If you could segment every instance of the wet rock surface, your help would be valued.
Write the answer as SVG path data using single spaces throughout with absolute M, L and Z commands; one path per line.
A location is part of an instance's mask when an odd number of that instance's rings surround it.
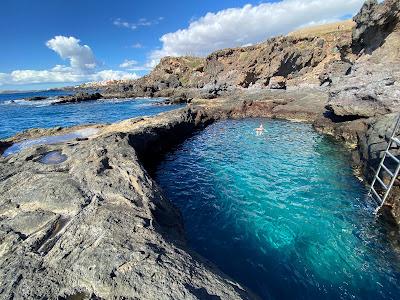
M 28 101 L 36 101 L 45 100 L 49 98 L 45 96 L 34 96 L 36 97 L 32 97 L 25 99 Z
M 64 104 L 71 103 L 77 103 L 87 101 L 94 101 L 103 98 L 103 96 L 99 93 L 93 93 L 79 92 L 75 94 L 70 96 L 62 96 L 58 97 L 55 101 L 52 102 L 52 105 Z

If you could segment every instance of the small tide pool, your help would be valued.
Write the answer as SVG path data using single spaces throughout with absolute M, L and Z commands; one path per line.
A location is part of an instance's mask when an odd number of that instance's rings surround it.
M 315 132 L 310 125 L 266 119 L 247 119 L 222 121 L 212 125 L 189 139 L 167 155 L 156 171 L 155 178 L 167 196 L 182 212 L 189 245 L 200 254 L 214 263 L 225 273 L 252 290 L 263 299 L 400 299 L 400 259 L 390 245 L 384 228 L 373 216 L 374 205 L 368 201 L 366 188 L 352 173 L 349 154 L 342 146 L 331 139 Z M 254 130 L 261 123 L 266 127 L 266 134 L 257 137 Z
M 13 93 L 9 94 L 0 94 L 0 139 L 4 139 L 22 131 L 33 128 L 48 128 L 60 126 L 65 127 L 82 124 L 105 123 L 111 123 L 130 118 L 153 115 L 180 107 L 182 105 L 160 105 L 160 102 L 165 99 L 118 99 L 102 100 L 60 105 L 52 105 L 53 97 L 70 94 L 62 91 L 43 91 L 41 92 Z M 23 100 L 35 96 L 45 96 L 50 98 L 45 100 L 35 101 L 29 101 Z

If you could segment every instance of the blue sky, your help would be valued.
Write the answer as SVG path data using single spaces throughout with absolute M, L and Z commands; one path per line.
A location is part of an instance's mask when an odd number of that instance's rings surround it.
M 1 0 L 0 5 L 0 36 L 2 40 L 0 50 L 0 89 L 31 89 L 65 85 L 73 85 L 83 81 L 117 78 L 137 77 L 147 73 L 163 55 L 205 55 L 218 48 L 238 46 L 261 41 L 273 35 L 287 32 L 297 27 L 309 24 L 333 21 L 355 13 L 361 6 L 363 0 L 290 0 L 276 1 L 226 0 L 178 1 L 78 0 Z M 54 39 L 60 35 L 65 39 Z

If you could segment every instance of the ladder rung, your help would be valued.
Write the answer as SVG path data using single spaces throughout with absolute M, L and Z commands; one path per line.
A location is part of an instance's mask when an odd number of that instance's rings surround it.
M 395 142 L 396 144 L 400 146 L 400 140 L 398 138 L 392 137 L 391 136 L 391 140 Z
M 388 190 L 388 188 L 385 184 L 379 177 L 380 176 L 376 176 L 376 178 L 378 181 L 382 186 L 385 190 Z
M 391 153 L 387 150 L 386 153 L 387 154 L 397 163 L 399 164 L 400 163 L 399 159 L 398 159 Z
M 376 197 L 380 202 L 379 204 L 383 203 L 382 202 L 382 198 L 381 197 L 376 191 L 373 186 L 371 186 L 371 190 L 374 194 Z
M 391 171 L 382 163 L 381 165 L 386 172 L 392 177 L 394 177 L 394 174 L 391 172 L 393 171 Z

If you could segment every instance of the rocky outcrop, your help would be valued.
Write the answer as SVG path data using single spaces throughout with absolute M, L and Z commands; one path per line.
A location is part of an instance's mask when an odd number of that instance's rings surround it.
M 314 31 L 314 37 L 304 33 L 298 33 L 285 37 L 277 37 L 253 46 L 220 50 L 210 54 L 207 58 L 189 57 L 164 57 L 150 74 L 139 79 L 108 85 L 102 93 L 107 97 L 140 97 L 169 96 L 174 95 L 183 89 L 196 89 L 200 97 L 210 99 L 223 96 L 235 89 L 247 88 L 251 87 L 264 89 L 277 86 L 282 89 L 283 85 L 290 87 L 301 85 L 320 85 L 320 73 L 335 73 L 337 68 L 330 68 L 331 63 L 345 59 L 349 63 L 355 59 L 351 52 L 351 30 L 353 23 L 345 22 L 343 26 L 340 24 L 328 30 L 325 27 Z M 280 77 L 280 84 L 276 85 L 272 82 Z M 283 79 L 286 83 L 282 85 Z
M 61 96 L 51 103 L 53 105 L 62 104 L 73 103 L 77 103 L 81 102 L 98 100 L 104 97 L 99 93 L 93 93 L 79 92 L 75 94 L 70 96 Z
M 167 201 L 141 164 L 141 160 L 169 146 L 212 120 L 202 110 L 187 110 L 168 113 L 152 119 L 134 119 L 103 128 L 101 135 L 87 140 L 31 148 L 5 159 L 0 159 L 0 279 L 2 283 L 0 298 L 30 299 L 37 298 L 72 298 L 111 299 L 116 298 L 135 299 L 200 299 L 217 297 L 223 299 L 252 299 L 256 297 L 218 271 L 215 267 L 189 250 L 186 245 L 179 212 Z M 60 164 L 43 164 L 41 158 L 51 151 L 57 151 L 68 159 Z
M 324 67 L 324 71 L 319 75 L 320 85 L 323 86 L 330 86 L 333 84 L 337 84 L 337 78 L 340 76 L 348 75 L 351 71 L 352 64 L 350 62 L 341 60 L 334 60 L 327 63 L 328 64 Z
M 25 100 L 30 101 L 36 101 L 45 100 L 49 98 L 45 96 L 35 96 L 33 97 L 28 98 Z
M 272 89 L 286 89 L 286 81 L 285 77 L 281 76 L 275 76 L 270 79 L 269 86 Z
M 353 49 L 359 53 L 359 57 L 349 71 L 335 79 L 336 82 L 331 89 L 331 99 L 327 108 L 337 116 L 349 116 L 372 117 L 400 111 L 400 53 L 399 2 L 395 0 L 388 0 L 380 4 L 375 1 L 366 2 L 359 14 L 355 17 L 356 25 L 353 35 Z
M 361 9 L 359 13 L 355 16 L 354 21 L 356 22 L 356 26 L 353 31 L 353 49 L 356 51 L 365 51 L 370 52 L 378 48 L 384 43 L 388 35 L 392 34 L 395 30 L 399 29 L 398 26 L 400 15 L 400 2 L 396 0 L 387 0 L 379 5 L 377 0 L 367 0 Z

